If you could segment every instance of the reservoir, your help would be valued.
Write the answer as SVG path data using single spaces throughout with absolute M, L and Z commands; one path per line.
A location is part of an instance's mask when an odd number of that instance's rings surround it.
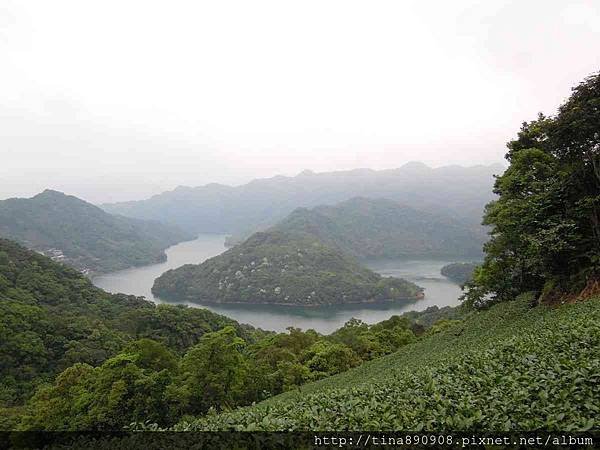
M 311 328 L 321 333 L 329 333 L 342 326 L 352 317 L 371 323 L 382 321 L 393 315 L 413 310 L 420 311 L 432 306 L 455 306 L 460 303 L 458 298 L 461 294 L 460 287 L 440 274 L 440 269 L 445 265 L 456 260 L 425 259 L 421 260 L 405 259 L 368 260 L 365 263 L 370 269 L 385 276 L 393 276 L 406 279 L 415 283 L 425 289 L 425 299 L 412 302 L 378 305 L 369 304 L 363 305 L 315 307 L 297 307 L 262 305 L 201 305 L 193 303 L 184 303 L 193 307 L 204 307 L 215 312 L 232 318 L 241 323 L 245 323 L 267 330 L 282 331 L 291 326 L 305 330 Z M 95 285 L 109 292 L 119 292 L 144 297 L 157 303 L 164 302 L 152 294 L 151 289 L 155 279 L 167 270 L 189 263 L 197 264 L 226 250 L 224 243 L 226 235 L 202 234 L 195 240 L 181 243 L 166 249 L 167 261 L 157 264 L 124 270 L 95 277 L 93 281 Z

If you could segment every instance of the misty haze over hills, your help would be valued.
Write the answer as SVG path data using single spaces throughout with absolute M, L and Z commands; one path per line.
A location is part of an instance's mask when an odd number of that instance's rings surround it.
M 310 207 L 325 204 L 332 204 L 358 196 L 380 198 L 386 198 L 416 209 L 447 215 L 471 227 L 479 227 L 484 205 L 493 198 L 492 189 L 495 175 L 503 173 L 504 167 L 500 164 L 468 167 L 454 166 L 431 168 L 420 162 L 411 162 L 399 168 L 379 171 L 368 169 L 319 173 L 305 171 L 294 177 L 279 176 L 263 179 L 257 179 L 243 185 L 234 187 L 218 184 L 212 184 L 196 187 L 179 187 L 144 200 L 100 205 L 108 212 L 141 219 L 157 220 L 176 225 L 190 232 L 224 232 L 236 234 L 243 234 L 268 227 L 284 217 L 298 207 Z
M 600 0 L 380 0 L 277 1 L 3 0 L 0 11 L 0 448 L 78 448 L 103 449 L 274 448 L 405 447 L 600 448 L 600 415 Z
M 298 208 L 272 229 L 285 232 L 310 233 L 326 244 L 339 249 L 359 259 L 422 257 L 456 257 L 481 256 L 483 243 L 488 239 L 484 230 L 476 227 L 469 228 L 462 223 L 445 216 L 417 210 L 386 199 L 371 199 L 356 197 L 332 206 L 318 206 L 312 209 Z

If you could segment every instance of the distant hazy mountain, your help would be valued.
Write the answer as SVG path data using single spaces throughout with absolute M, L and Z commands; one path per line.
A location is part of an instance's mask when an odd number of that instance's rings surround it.
M 159 262 L 165 259 L 164 249 L 178 242 L 193 238 L 192 234 L 170 225 L 109 214 L 99 208 L 80 199 L 55 191 L 47 190 L 31 198 L 16 198 L 0 201 L 0 236 L 17 241 L 28 247 L 86 272 L 105 272 Z
M 214 184 L 198 187 L 180 187 L 145 200 L 101 205 L 106 211 L 136 218 L 157 220 L 174 224 L 193 232 L 206 232 L 249 233 L 258 229 L 264 229 L 282 219 L 296 208 L 338 203 L 358 196 L 389 199 L 421 210 L 445 214 L 471 225 L 480 225 L 484 205 L 492 199 L 493 175 L 504 171 L 501 165 L 467 167 L 450 166 L 433 169 L 421 163 L 409 163 L 397 169 L 376 171 L 368 169 L 322 173 L 306 171 L 294 177 L 278 176 L 266 179 L 259 179 L 237 187 Z
M 384 199 L 354 198 L 332 206 L 319 206 L 312 209 L 302 208 L 297 209 L 273 228 L 285 232 L 305 232 L 314 235 L 321 241 L 358 258 L 405 257 L 449 256 L 465 256 L 480 255 L 487 234 L 479 227 L 475 226 L 470 227 L 455 219 L 442 215 L 422 211 Z
M 272 229 L 265 232 L 255 233 L 243 243 L 198 265 L 188 264 L 166 272 L 156 279 L 152 289 L 153 294 L 169 300 L 197 302 L 202 304 L 213 303 L 277 304 L 284 305 L 325 305 L 359 303 L 378 301 L 398 301 L 415 300 L 422 297 L 422 289 L 410 282 L 398 278 L 384 277 L 362 266 L 353 258 L 325 244 L 309 233 L 297 232 L 285 232 Z

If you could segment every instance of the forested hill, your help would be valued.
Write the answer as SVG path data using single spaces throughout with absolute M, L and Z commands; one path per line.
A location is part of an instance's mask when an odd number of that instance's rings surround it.
M 448 256 L 460 256 L 481 255 L 486 233 L 479 227 L 469 227 L 451 218 L 422 211 L 384 199 L 354 198 L 333 206 L 319 206 L 312 209 L 301 208 L 296 210 L 273 228 L 280 231 L 291 232 L 306 232 L 318 237 L 322 242 L 338 248 L 349 254 L 359 258 L 405 257 Z
M 80 199 L 55 191 L 47 190 L 31 198 L 16 198 L 0 201 L 0 236 L 17 241 L 28 247 L 87 272 L 107 272 L 137 266 L 159 262 L 165 259 L 164 249 L 176 243 L 193 238 L 192 234 L 173 226 L 154 221 L 146 221 L 109 214 L 97 207 Z
M 368 169 L 322 173 L 306 171 L 294 177 L 278 176 L 266 179 L 259 179 L 237 187 L 214 184 L 197 187 L 179 187 L 146 200 L 101 205 L 106 211 L 137 218 L 159 220 L 175 224 L 193 232 L 223 232 L 248 235 L 252 232 L 273 225 L 297 208 L 337 203 L 358 196 L 377 198 L 387 198 L 421 210 L 446 214 L 471 226 L 479 226 L 484 205 L 492 199 L 493 175 L 502 173 L 505 169 L 500 165 L 466 167 L 452 166 L 431 168 L 421 163 L 409 163 L 397 169 L 376 171 Z
M 309 306 L 358 303 L 389 300 L 396 301 L 416 300 L 422 296 L 421 288 L 405 280 L 382 276 L 362 266 L 352 257 L 335 248 L 323 243 L 314 235 L 304 232 L 284 232 L 275 229 L 256 233 L 243 243 L 198 265 L 189 264 L 166 272 L 156 279 L 152 290 L 154 294 L 166 299 L 204 303 L 231 303 L 305 305 Z
M 3 407 L 19 405 L 43 382 L 51 381 L 59 372 L 76 363 L 99 364 L 123 349 L 133 339 L 148 338 L 160 343 L 176 353 L 181 353 L 198 342 L 205 333 L 221 329 L 232 325 L 240 336 L 250 340 L 254 329 L 238 325 L 235 321 L 203 309 L 154 304 L 139 297 L 108 293 L 92 285 L 90 281 L 75 270 L 29 250 L 11 241 L 0 239 L 0 379 L 0 417 Z
M 470 228 L 453 219 L 420 211 L 383 199 L 354 198 L 333 206 L 321 206 L 311 209 L 299 208 L 275 226 L 263 232 L 258 232 L 225 253 L 198 265 L 188 265 L 166 272 L 154 282 L 153 293 L 167 299 L 205 303 L 264 303 L 300 305 L 342 304 L 394 299 L 398 300 L 415 299 L 420 295 L 417 287 L 403 280 L 382 277 L 359 265 L 354 258 L 446 256 L 458 256 L 481 255 L 485 234 L 478 226 Z
M 254 329 L 204 309 L 162 304 L 156 305 L 139 297 L 104 292 L 75 270 L 9 241 L 0 239 L 0 426 L 0 430 L 121 430 L 133 422 L 154 421 L 164 426 L 171 425 L 188 416 L 250 404 L 306 383 L 338 373 L 389 353 L 412 342 L 438 319 L 461 317 L 458 311 L 433 308 L 409 317 L 394 316 L 378 324 L 370 325 L 354 319 L 329 336 L 293 328 L 280 334 Z M 431 330 L 440 328 L 439 321 Z

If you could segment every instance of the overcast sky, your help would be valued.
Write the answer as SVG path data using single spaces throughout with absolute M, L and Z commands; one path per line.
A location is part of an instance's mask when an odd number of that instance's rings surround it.
M 142 198 L 179 185 L 199 185 L 211 182 L 238 184 L 255 177 L 296 174 L 304 169 L 324 171 L 363 167 L 392 168 L 417 159 L 433 166 L 502 162 L 506 141 L 515 135 L 521 122 L 542 111 L 551 114 L 568 95 L 572 86 L 600 67 L 600 0 L 497 0 L 381 1 L 321 0 L 275 1 L 21 0 L 0 1 L 0 198 L 32 195 L 49 186 L 97 202 Z

